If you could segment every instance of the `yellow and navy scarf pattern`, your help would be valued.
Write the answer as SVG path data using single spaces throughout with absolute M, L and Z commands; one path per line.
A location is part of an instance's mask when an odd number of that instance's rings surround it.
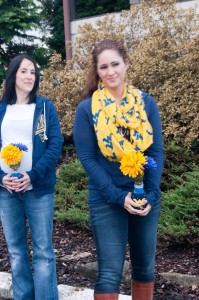
M 97 137 L 99 147 L 104 156 L 113 161 L 120 161 L 124 153 L 130 153 L 133 151 L 145 151 L 153 142 L 153 131 L 144 108 L 144 102 L 141 93 L 136 89 L 133 86 L 125 84 L 124 91 L 122 97 L 121 105 L 118 105 L 115 101 L 112 96 L 102 82 L 97 91 L 94 92 L 92 96 L 92 114 L 94 126 Z M 126 139 L 122 133 L 121 128 L 130 130 L 130 140 Z

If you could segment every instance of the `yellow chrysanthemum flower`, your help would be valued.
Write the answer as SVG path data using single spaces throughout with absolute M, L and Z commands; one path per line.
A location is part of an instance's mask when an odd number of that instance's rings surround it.
M 130 177 L 135 178 L 140 175 L 143 175 L 144 169 L 143 165 L 146 163 L 146 159 L 143 153 L 139 152 L 131 152 L 133 153 L 124 154 L 120 163 L 121 163 L 120 169 L 124 175 L 128 175 Z
M 6 145 L 2 150 L 0 154 L 1 154 L 1 158 L 3 159 L 5 164 L 6 164 L 10 167 L 15 170 L 17 170 L 20 164 L 21 160 L 23 156 L 23 151 L 18 148 L 17 146 L 11 145 Z

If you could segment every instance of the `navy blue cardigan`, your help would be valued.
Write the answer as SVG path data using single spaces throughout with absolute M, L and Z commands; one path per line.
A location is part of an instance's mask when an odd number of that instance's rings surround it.
M 60 126 L 57 112 L 53 104 L 49 99 L 42 97 L 36 96 L 36 105 L 34 114 L 32 135 L 33 147 L 32 166 L 32 170 L 26 173 L 30 176 L 31 182 L 33 185 L 33 190 L 36 196 L 42 196 L 54 192 L 54 187 L 56 180 L 56 165 L 60 157 L 63 141 L 63 137 L 60 130 Z M 4 100 L 0 104 L 0 126 L 1 126 L 6 110 L 7 104 Z M 2 183 L 2 178 L 7 174 L 2 170 L 0 169 L 0 183 Z M 0 148 L 2 147 L 1 134 L 1 129 L 0 132 Z M 45 119 L 45 122 L 41 121 Z
M 89 178 L 89 203 L 100 202 L 105 202 L 113 204 L 118 204 L 124 207 L 124 203 L 127 193 L 132 191 L 134 183 L 133 179 L 122 174 L 119 168 L 120 164 L 117 162 L 112 162 L 105 158 L 101 152 L 98 145 L 96 135 L 94 129 L 91 110 L 91 97 L 79 103 L 76 112 L 74 127 L 74 141 L 78 157 L 87 173 Z M 153 157 L 157 164 L 157 170 L 145 170 L 144 181 L 144 185 L 146 192 L 146 198 L 152 207 L 155 201 L 160 201 L 160 182 L 162 173 L 164 152 L 163 151 L 161 126 L 161 122 L 157 106 L 155 101 L 151 96 L 146 93 L 142 93 L 143 99 L 145 103 L 145 108 L 149 121 L 153 127 L 154 141 L 152 145 L 145 151 L 145 155 Z

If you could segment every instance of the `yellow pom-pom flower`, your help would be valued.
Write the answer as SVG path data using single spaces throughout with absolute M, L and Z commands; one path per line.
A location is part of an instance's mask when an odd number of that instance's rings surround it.
M 144 171 L 144 167 L 143 165 L 147 162 L 145 157 L 143 153 L 139 152 L 131 152 L 133 153 L 124 154 L 120 162 L 121 163 L 120 168 L 123 174 L 133 178 L 135 178 L 138 176 L 143 175 Z
M 11 168 L 15 170 L 17 170 L 19 168 L 21 160 L 22 160 L 23 155 L 23 151 L 16 146 L 11 144 L 6 146 L 2 149 L 1 153 L 1 158 L 3 159 L 5 164 L 6 164 Z

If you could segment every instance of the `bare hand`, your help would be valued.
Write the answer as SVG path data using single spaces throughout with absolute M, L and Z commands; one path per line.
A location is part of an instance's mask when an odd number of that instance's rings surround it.
M 130 214 L 138 215 L 142 216 L 146 216 L 150 211 L 151 209 L 151 205 L 149 204 L 147 204 L 147 200 L 145 199 L 141 202 L 139 203 L 131 198 L 131 193 L 129 192 L 125 198 L 124 207 Z M 143 205 L 145 205 L 147 206 L 143 209 L 142 210 Z
M 30 184 L 31 184 L 31 182 L 30 178 L 26 172 L 21 172 L 23 173 L 19 173 L 24 176 L 21 178 L 17 178 L 13 179 L 12 177 L 13 181 L 12 184 L 15 191 L 16 192 L 25 192 Z
M 13 186 L 13 177 L 11 177 L 11 174 L 9 174 L 5 175 L 2 179 L 3 186 L 4 186 L 11 194 L 14 189 L 15 191 L 15 188 Z

